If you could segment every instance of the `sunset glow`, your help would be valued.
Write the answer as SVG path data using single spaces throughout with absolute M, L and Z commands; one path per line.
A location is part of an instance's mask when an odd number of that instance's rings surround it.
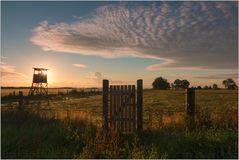
M 121 3 L 115 2 L 33 2 L 14 2 L 2 2 L 2 51 L 1 60 L 2 86 L 30 86 L 32 79 L 32 67 L 40 67 L 49 68 L 48 77 L 49 87 L 61 87 L 65 86 L 78 87 L 90 87 L 95 86 L 100 87 L 103 79 L 109 79 L 113 82 L 128 83 L 135 83 L 138 78 L 144 78 L 144 87 L 149 88 L 156 77 L 163 76 L 171 82 L 178 78 L 189 79 L 191 86 L 217 84 L 222 87 L 222 80 L 226 78 L 232 78 L 237 82 L 238 54 L 237 38 L 238 32 L 238 19 L 237 12 L 238 6 L 236 2 L 128 2 Z M 46 3 L 51 7 L 45 8 Z M 43 14 L 42 9 L 45 9 Z
M 1 158 L 6 159 L 180 159 L 238 159 L 238 14 L 238 1 L 97 1 L 14 1 L 2 0 L 1 5 L 1 116 Z

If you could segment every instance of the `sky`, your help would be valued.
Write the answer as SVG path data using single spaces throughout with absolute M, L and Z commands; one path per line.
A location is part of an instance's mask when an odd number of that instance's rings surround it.
M 144 88 L 149 88 L 155 78 L 161 76 L 165 78 L 171 83 L 176 79 L 187 79 L 192 86 L 217 84 L 222 87 L 222 81 L 227 78 L 233 78 L 237 83 L 238 73 L 238 6 L 237 2 L 198 1 L 192 2 L 187 1 L 183 2 L 95 2 L 55 2 L 44 1 L 40 2 L 1 2 L 1 86 L 31 86 L 32 80 L 33 67 L 40 67 L 49 68 L 48 77 L 49 87 L 102 87 L 102 79 L 108 79 L 111 84 L 135 84 L 138 79 L 144 79 Z

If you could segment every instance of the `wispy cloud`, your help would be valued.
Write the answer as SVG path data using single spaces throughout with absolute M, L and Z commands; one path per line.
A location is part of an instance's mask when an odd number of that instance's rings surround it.
M 192 78 L 203 79 L 223 79 L 232 78 L 236 80 L 238 79 L 238 74 L 237 73 L 233 73 L 231 74 L 218 74 L 208 75 L 204 75 L 192 76 Z
M 26 75 L 16 71 L 14 66 L 6 64 L 7 63 L 1 62 L 1 67 L 0 65 L 1 72 L 1 76 L 4 77 L 27 77 Z
M 158 70 L 162 70 L 160 71 L 165 70 L 167 71 L 172 70 L 206 70 L 207 68 L 203 66 L 178 66 L 174 64 L 176 64 L 178 63 L 170 59 L 164 59 L 164 62 L 160 64 L 154 64 L 146 67 L 146 70 L 153 71 Z
M 238 43 L 237 39 L 238 31 L 238 7 L 237 2 L 148 2 L 148 4 L 143 6 L 139 5 L 120 4 L 116 5 L 106 5 L 99 8 L 93 13 L 88 16 L 78 19 L 73 23 L 62 22 L 62 23 L 51 24 L 47 21 L 43 21 L 33 30 L 32 43 L 40 46 L 45 51 L 72 53 L 87 55 L 96 55 L 107 58 L 112 58 L 126 56 L 157 58 L 164 60 L 164 63 L 152 65 L 147 68 L 150 70 L 157 70 L 163 68 L 189 68 L 196 69 L 200 68 L 237 69 L 237 61 Z
M 89 78 L 95 82 L 96 83 L 101 84 L 103 79 L 102 73 L 98 72 L 90 72 L 90 74 Z
M 97 84 L 101 86 L 102 84 L 103 79 L 108 79 L 111 85 L 112 84 L 126 84 L 124 85 L 132 83 L 132 81 L 124 80 L 119 80 L 103 76 L 101 72 L 90 72 L 89 74 L 89 78 L 88 82 L 91 82 L 93 84 Z
M 85 68 L 88 67 L 84 64 L 73 64 L 74 67 L 81 68 Z

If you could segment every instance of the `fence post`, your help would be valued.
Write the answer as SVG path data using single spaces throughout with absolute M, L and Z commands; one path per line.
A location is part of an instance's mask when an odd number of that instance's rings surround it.
M 18 105 L 19 110 L 22 110 L 23 108 L 23 92 L 21 91 L 19 91 L 19 107 Z
M 143 96 L 143 81 L 144 80 L 141 79 L 137 80 L 137 131 L 142 131 L 143 129 L 143 125 L 142 120 L 143 116 L 142 112 Z
M 109 85 L 109 81 L 107 80 L 103 80 L 103 112 L 102 116 L 103 114 L 102 121 L 102 125 L 103 129 L 108 129 L 108 97 Z
M 185 110 L 186 108 L 186 112 L 187 116 L 186 114 L 187 128 L 188 126 L 191 130 L 194 127 L 195 123 L 195 89 L 193 88 L 188 88 L 186 91 L 186 95 L 185 99 L 186 103 Z

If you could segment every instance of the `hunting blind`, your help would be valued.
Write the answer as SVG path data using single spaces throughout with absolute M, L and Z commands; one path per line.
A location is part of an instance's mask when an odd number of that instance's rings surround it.
M 46 95 L 48 94 L 48 90 L 47 75 L 47 70 L 49 69 L 43 68 L 33 68 L 34 70 L 33 74 L 33 78 L 32 85 L 29 91 L 29 95 L 33 95 L 35 94 L 42 95 Z

